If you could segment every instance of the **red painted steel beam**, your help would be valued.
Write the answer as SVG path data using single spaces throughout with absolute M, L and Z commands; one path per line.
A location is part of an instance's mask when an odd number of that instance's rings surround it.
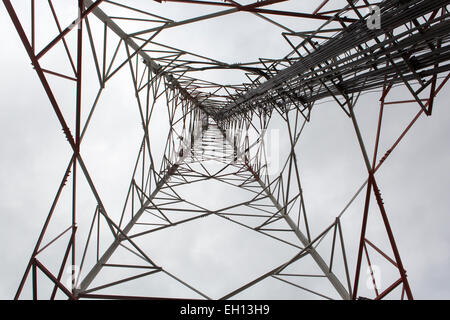
M 62 39 L 64 47 L 73 70 L 75 77 L 76 75 L 76 68 L 71 54 L 69 49 L 65 38 Z M 62 31 L 58 17 L 54 8 L 53 4 L 51 0 L 49 0 L 49 6 L 55 21 L 57 27 L 59 32 L 63 32 Z
M 67 295 L 70 300 L 77 300 L 77 298 L 73 295 L 71 291 L 66 288 L 45 266 L 36 259 L 34 259 L 34 264 L 53 282 Z
M 367 248 L 367 247 L 364 243 L 364 250 L 366 257 L 370 273 L 371 278 L 372 280 L 373 288 L 375 292 L 376 296 L 378 296 L 379 295 L 377 285 L 376 280 L 374 276 L 372 265 Z
M 121 300 L 151 300 L 155 301 L 170 300 L 186 300 L 182 298 L 170 298 L 156 297 L 136 296 L 118 295 L 96 294 L 82 294 L 82 293 L 77 296 L 78 298 L 93 299 L 100 299 Z M 201 300 L 199 299 L 195 299 L 189 298 L 189 300 Z
M 360 237 L 358 252 L 357 260 L 353 290 L 352 299 L 355 300 L 357 299 L 357 293 L 359 285 L 360 272 L 361 268 L 365 238 L 367 227 L 368 213 L 369 209 L 370 197 L 372 189 L 372 175 L 370 175 L 368 180 L 364 207 L 363 216 L 362 227 Z
M 58 281 L 62 281 L 61 280 L 68 257 L 71 249 L 74 245 L 76 231 L 76 227 L 74 228 L 73 229 L 72 234 L 65 252 L 59 271 L 57 279 Z M 54 300 L 57 292 L 58 287 L 55 283 L 50 299 L 50 300 Z M 74 276 L 72 273 L 72 279 L 74 279 L 73 276 Z
M 234 7 L 241 11 L 282 16 L 298 17 L 303 18 L 323 20 L 329 20 L 336 17 L 332 16 L 322 15 L 315 12 L 311 14 L 309 13 L 304 13 L 288 11 L 273 10 L 265 9 L 260 9 L 262 7 L 286 1 L 288 0 L 277 0 L 258 2 L 251 4 L 242 6 L 235 3 L 231 3 L 223 2 L 223 3 L 207 1 L 185 0 L 164 0 L 170 2 L 174 2 L 194 4 L 215 5 L 230 7 Z M 357 21 L 357 19 L 354 19 L 342 17 L 343 18 L 337 18 L 342 21 L 351 23 Z M 154 0 L 161 3 L 162 1 Z
M 403 282 L 401 278 L 400 278 L 390 286 L 384 291 L 378 295 L 375 299 L 376 300 L 381 300 L 383 298 L 392 291 L 399 285 Z
M 72 30 L 85 18 L 96 8 L 104 1 L 102 0 L 97 0 L 97 2 L 96 2 L 87 9 L 81 13 L 78 19 L 74 21 L 71 25 L 66 28 L 55 38 L 40 52 L 38 54 L 35 59 L 39 60 L 44 55 L 60 41 Z
M 397 146 L 414 124 L 424 112 L 422 108 L 409 124 L 392 146 L 380 160 L 378 164 L 372 171 L 369 177 L 366 196 L 365 206 L 364 210 L 359 253 L 358 255 L 354 286 L 353 299 L 356 299 L 359 280 L 360 268 L 362 257 L 363 246 L 366 239 L 364 238 L 366 229 L 367 222 L 368 204 L 370 196 L 372 183 L 374 183 L 374 175 L 387 158 Z M 432 94 L 432 98 L 436 97 L 445 84 L 450 80 L 450 72 L 435 91 Z M 404 272 L 403 265 L 398 264 L 397 255 L 396 258 L 397 262 L 395 264 L 399 270 L 403 274 L 399 281 L 404 282 L 406 275 Z M 380 100 L 383 104 L 389 104 L 384 101 L 388 93 L 390 88 L 382 90 L 384 91 Z M 394 289 L 390 289 L 380 294 L 377 298 L 380 299 Z M 404 290 L 409 297 L 408 291 L 410 286 L 405 286 Z M 375 191 L 377 202 L 381 200 Z M 382 213 L 382 217 L 385 223 L 386 215 Z M 429 99 L 425 106 L 427 107 L 430 102 Z M 391 236 L 389 240 L 392 240 Z
M 77 70 L 76 101 L 75 136 L 75 154 L 80 155 L 81 135 L 81 119 L 82 97 L 82 75 L 83 35 L 83 19 L 78 20 L 77 37 Z M 72 219 L 73 233 L 75 234 L 77 230 L 76 226 L 77 224 L 76 206 L 77 194 L 77 160 L 76 156 L 73 162 L 72 195 Z M 84 0 L 78 0 L 78 9 L 80 13 L 80 17 L 87 15 L 86 11 L 91 10 L 96 7 L 102 2 L 98 1 L 86 10 L 84 11 Z M 72 266 L 76 266 L 76 238 L 73 234 L 72 241 Z M 75 279 L 75 271 L 72 267 L 72 279 Z M 75 289 L 74 283 L 72 281 L 72 293 L 74 293 Z
M 394 266 L 398 268 L 398 266 L 395 261 L 390 258 L 389 256 L 376 246 L 370 241 L 367 239 L 365 239 L 365 242 L 370 245 L 373 249 L 381 255 L 387 260 L 393 264 Z
M 223 2 L 208 1 L 190 0 L 153 0 L 160 3 L 165 2 L 187 3 L 190 4 L 209 5 L 213 5 L 231 7 L 237 7 L 254 8 L 266 6 L 278 3 L 289 1 L 290 0 L 274 0 L 258 1 L 254 3 L 247 5 L 242 6 L 232 2 L 233 1 Z
M 317 14 L 329 1 L 330 0 L 324 0 L 313 12 L 313 14 Z
M 32 268 L 32 292 L 33 300 L 37 300 L 38 299 L 37 290 L 37 270 L 36 265 L 33 261 Z
M 387 158 L 397 146 L 411 128 L 414 124 L 420 117 L 424 111 L 425 110 L 421 109 L 405 129 L 400 135 L 399 137 L 389 149 L 383 157 L 378 163 L 378 165 L 373 169 L 374 173 L 377 171 Z M 449 73 L 433 94 L 433 97 L 436 97 L 437 95 L 444 86 L 450 79 L 450 73 Z M 429 102 L 425 104 L 425 107 L 428 107 Z
M 63 189 L 70 174 L 70 169 L 72 165 L 74 159 L 74 155 L 68 165 L 55 197 L 49 213 L 44 224 L 37 242 L 33 251 L 32 256 L 27 266 L 23 277 L 21 281 L 18 289 L 14 298 L 16 301 L 20 296 L 29 273 L 34 261 L 34 259 L 38 253 L 41 244 L 46 231 L 53 215 L 57 203 L 59 199 Z
M 263 14 L 269 14 L 283 16 L 287 16 L 304 18 L 321 20 L 325 20 L 327 21 L 333 19 L 341 21 L 346 22 L 352 23 L 358 21 L 357 19 L 348 18 L 344 17 L 340 17 L 330 16 L 318 14 L 312 14 L 295 12 L 283 11 L 276 10 L 262 9 L 243 9 L 240 11 L 246 11 L 258 13 Z
M 10 0 L 2 0 L 20 37 L 33 65 L 53 107 L 58 119 L 60 122 L 67 139 L 75 153 L 77 151 L 75 141 L 67 124 L 48 82 L 36 56 L 21 23 Z
M 370 4 L 364 5 L 354 6 L 354 9 L 353 8 L 349 8 L 347 11 L 352 11 L 350 10 L 359 9 L 368 8 L 374 5 L 378 5 L 381 3 L 373 3 L 375 4 Z M 340 10 L 329 10 L 321 12 L 321 14 L 337 14 L 335 13 L 341 12 L 341 8 Z
M 355 275 L 354 286 L 353 299 L 357 299 L 357 293 L 359 282 L 363 252 L 364 248 L 366 250 L 365 244 L 366 242 L 365 236 L 367 227 L 367 222 L 371 191 L 373 191 L 385 228 L 395 259 L 395 263 L 400 274 L 400 278 L 407 296 L 411 301 L 413 298 L 412 293 L 407 279 L 406 272 L 403 266 L 402 262 L 386 212 L 379 188 L 378 188 L 374 173 L 374 164 L 376 160 L 376 155 L 378 147 L 378 139 L 381 129 L 381 122 L 385 99 L 391 87 L 386 88 L 385 84 L 383 91 L 381 101 L 379 121 L 378 120 L 377 138 L 375 146 L 372 164 L 370 164 L 366 159 L 368 172 L 369 175 L 364 210 L 362 227 Z M 352 118 L 358 135 L 359 133 L 353 114 Z M 366 255 L 368 259 L 367 250 Z M 377 291 L 377 296 L 379 296 Z
M 49 74 L 59 77 L 64 79 L 73 81 L 77 81 L 77 79 L 63 74 L 59 73 L 46 69 L 43 68 L 42 71 Z

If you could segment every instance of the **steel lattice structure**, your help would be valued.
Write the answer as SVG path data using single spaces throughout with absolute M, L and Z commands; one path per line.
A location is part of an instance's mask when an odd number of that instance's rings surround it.
M 450 37 L 449 0 L 323 0 L 311 12 L 302 12 L 280 8 L 293 0 L 237 1 L 170 0 L 160 3 L 161 8 L 174 1 L 187 8 L 207 6 L 218 11 L 176 21 L 140 8 L 144 1 L 72 0 L 64 11 L 55 0 L 26 2 L 2 0 L 28 54 L 71 148 L 72 154 L 15 298 L 26 297 L 24 287 L 35 298 L 102 298 L 141 299 L 174 298 L 156 294 L 147 296 L 107 291 L 126 283 L 138 283 L 144 279 L 163 275 L 191 291 L 196 299 L 233 298 L 269 278 L 322 298 L 360 299 L 362 268 L 369 267 L 372 282 L 377 282 L 371 268 L 375 260 L 384 261 L 395 277 L 381 288 L 373 286 L 372 298 L 414 299 L 388 217 L 376 173 L 420 116 L 432 114 L 435 99 L 450 77 Z M 211 297 L 158 263 L 145 248 L 146 239 L 152 234 L 213 216 L 272 239 L 294 250 L 295 254 L 263 274 L 256 275 L 245 284 L 219 297 Z M 341 212 L 320 231 L 310 229 L 297 147 L 317 102 L 331 98 L 341 109 L 353 128 L 367 172 L 366 179 Z M 130 72 L 143 132 L 138 155 L 120 216 L 113 217 L 104 202 L 83 155 L 81 146 L 108 83 L 121 72 Z M 168 30 L 236 13 L 254 15 L 283 30 L 282 36 L 292 49 L 284 57 L 229 64 L 156 41 Z M 245 192 L 249 197 L 218 209 L 206 208 L 181 195 L 178 187 L 214 180 Z M 406 104 L 417 106 L 417 114 L 390 148 L 382 152 L 379 148 L 385 105 Z M 381 92 L 374 146 L 369 145 L 361 132 L 355 109 L 362 93 L 375 90 Z M 342 216 L 360 194 L 365 196 L 363 213 L 358 217 L 358 241 L 356 253 L 346 248 Z M 268 138 L 273 123 L 277 123 L 283 141 L 288 146 L 275 175 Z M 276 21 L 277 17 L 320 22 L 320 27 L 310 30 L 294 30 Z M 244 80 L 235 84 L 217 83 L 203 75 L 228 71 L 239 72 Z M 63 193 L 69 193 L 71 201 L 64 209 L 70 225 L 55 225 L 52 220 Z M 368 235 L 370 215 L 380 217 L 378 236 L 388 238 L 384 248 Z M 81 181 L 87 185 L 94 205 L 90 213 L 79 210 Z M 69 286 L 62 280 L 66 268 L 71 265 L 81 267 Z M 303 274 L 291 270 L 304 262 L 314 266 L 320 274 Z M 138 259 L 139 263 L 113 259 L 119 250 L 125 250 Z M 303 278 L 324 278 L 329 286 L 303 286 Z M 88 104 L 84 95 L 87 84 L 92 88 L 94 79 L 97 87 L 94 101 Z M 56 27 L 48 42 L 48 30 L 42 27 L 44 19 L 49 19 Z M 53 52 L 65 61 L 65 71 L 49 57 Z M 164 122 L 166 131 L 156 134 L 150 130 L 157 122 Z M 154 151 L 155 140 L 165 140 L 162 155 Z M 72 94 L 74 101 L 58 98 L 58 90 Z M 375 13 L 381 24 L 378 29 L 369 25 Z M 48 265 L 46 254 L 59 261 L 57 265 Z M 44 296 L 38 289 L 50 286 L 49 296 Z M 355 265 L 348 262 L 349 255 L 357 257 Z M 167 116 L 162 121 L 158 114 L 162 109 Z M 115 270 L 110 277 L 102 278 L 109 270 Z M 399 92 L 406 98 L 400 99 L 393 92 Z M 55 86 L 53 81 L 59 81 L 64 86 Z M 49 227 L 59 230 L 49 234 Z M 83 228 L 85 236 L 78 236 Z

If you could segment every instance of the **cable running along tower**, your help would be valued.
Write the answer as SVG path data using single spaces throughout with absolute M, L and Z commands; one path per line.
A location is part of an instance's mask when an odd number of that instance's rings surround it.
M 41 299 L 132 298 L 187 298 L 210 299 L 257 298 L 257 288 L 267 282 L 293 290 L 292 298 L 311 297 L 345 299 L 372 298 L 414 299 L 405 265 L 401 258 L 376 174 L 418 118 L 432 115 L 435 98 L 443 89 L 450 76 L 450 37 L 449 0 L 334 0 L 314 1 L 314 8 L 299 9 L 298 0 L 235 1 L 173 0 L 162 1 L 138 0 L 102 0 L 40 1 L 2 0 L 56 115 L 72 153 L 15 297 Z M 148 245 L 154 243 L 155 234 L 172 231 L 174 236 L 182 227 L 209 219 L 229 224 L 248 232 L 242 239 L 242 246 L 247 245 L 247 235 L 253 233 L 286 248 L 283 257 L 267 249 L 266 255 L 271 262 L 254 272 L 251 277 L 229 290 L 208 290 L 171 270 Z M 314 215 L 309 215 L 307 190 L 302 188 L 301 154 L 297 147 L 309 122 L 322 120 L 312 117 L 313 110 L 324 100 L 333 102 L 352 129 L 366 175 L 343 208 L 338 208 L 320 230 L 313 225 Z M 108 91 L 108 84 L 125 73 L 136 98 L 126 108 L 138 108 L 142 133 L 136 161 L 121 208 L 109 208 L 102 197 L 107 187 L 98 185 L 83 151 L 83 140 L 88 139 L 100 103 Z M 278 30 L 290 51 L 272 59 L 260 58 L 253 62 L 227 63 L 163 43 L 164 34 L 200 23 L 206 24 L 233 15 L 256 18 Z M 416 115 L 386 150 L 381 150 L 383 115 L 387 104 L 407 105 L 418 110 Z M 187 188 L 208 195 L 208 189 L 201 186 L 211 180 L 238 191 L 243 197 L 223 192 L 226 204 L 218 208 L 206 207 L 180 191 Z M 358 113 L 364 113 L 367 106 L 357 106 L 362 94 L 378 91 L 375 140 L 368 142 L 358 119 Z M 175 6 L 191 14 L 184 19 L 171 20 L 158 13 Z M 363 200 L 362 210 L 348 218 L 353 227 L 346 227 L 343 220 L 357 198 Z M 230 258 L 229 266 L 238 269 L 251 268 Z M 283 19 L 298 22 L 300 31 L 282 23 Z M 383 284 L 377 282 L 377 266 L 383 266 Z M 166 242 L 157 244 L 164 253 L 170 249 Z M 229 72 L 236 75 L 237 83 L 229 84 Z M 223 82 L 207 78 L 211 73 L 219 80 L 224 73 Z M 248 27 L 244 23 L 238 27 L 243 34 Z M 368 233 L 376 227 L 376 238 Z M 68 268 L 72 281 L 66 282 Z

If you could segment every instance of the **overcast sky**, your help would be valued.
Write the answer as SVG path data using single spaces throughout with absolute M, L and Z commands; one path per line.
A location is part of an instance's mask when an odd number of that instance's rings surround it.
M 49 102 L 3 5 L 0 9 L 0 27 L 3 43 L 0 53 L 0 211 L 2 217 L 0 228 L 0 299 L 10 299 L 14 295 L 71 155 L 70 150 Z M 450 191 L 449 107 L 450 91 L 445 86 L 436 100 L 433 116 L 420 119 L 378 173 L 377 178 L 395 236 L 415 299 L 450 299 L 449 261 Z M 214 298 L 218 298 L 284 262 L 296 251 L 217 217 L 211 217 L 148 237 L 142 244 L 159 264 Z M 315 234 L 332 222 L 366 178 L 366 172 L 350 119 L 333 102 L 323 102 L 317 105 L 296 150 L 309 217 Z M 124 68 L 119 75 L 108 84 L 83 146 L 85 160 L 106 207 L 114 218 L 119 218 L 142 137 L 138 112 L 128 68 Z M 282 30 L 252 15 L 240 13 L 232 16 L 168 31 L 155 39 L 162 42 L 230 63 L 255 60 L 259 57 L 282 57 L 289 49 L 280 34 Z M 207 181 L 179 191 L 190 201 L 212 209 L 224 207 L 234 202 L 246 200 L 246 195 L 239 189 Z M 416 104 L 386 107 L 380 150 L 383 154 L 419 110 Z M 146 295 L 191 296 L 192 292 L 178 285 L 172 280 L 162 277 L 122 286 L 122 292 Z M 364 196 L 360 196 L 343 217 L 343 225 L 353 279 L 357 245 L 361 222 Z M 377 122 L 379 92 L 362 96 L 356 112 L 371 151 Z M 306 298 L 296 289 L 271 279 L 239 297 L 246 298 Z M 77 250 L 79 255 L 96 205 L 85 183 L 80 181 L 80 238 Z M 158 154 L 165 139 L 164 111 L 156 111 L 151 135 L 154 142 L 153 153 Z M 155 4 L 149 6 L 162 13 L 161 5 L 171 7 L 166 16 L 174 20 L 194 16 L 192 7 Z M 71 125 L 72 85 L 54 82 L 61 101 L 67 102 L 64 110 Z M 62 205 L 55 215 L 55 228 L 50 231 L 54 235 L 68 227 L 70 210 Z M 369 239 L 378 239 L 381 245 L 385 242 L 385 234 L 378 219 L 374 219 Z M 297 32 L 315 26 L 287 18 L 286 23 Z M 234 74 L 211 74 L 212 80 L 228 82 L 236 79 Z M 86 89 L 85 104 L 92 103 L 95 90 Z M 71 190 L 67 188 L 60 203 L 69 204 Z M 114 273 L 98 280 L 116 280 L 121 277 Z M 281 120 L 274 119 L 273 128 L 283 129 Z M 125 261 L 126 252 L 119 253 L 116 261 Z M 93 72 L 89 84 L 99 86 Z M 60 257 L 47 257 L 48 261 L 60 261 Z M 88 61 L 86 69 L 92 71 L 92 61 Z M 292 8 L 298 10 L 299 2 L 294 1 Z M 396 90 L 391 99 L 402 96 Z M 390 271 L 385 271 L 386 278 L 390 277 Z M 372 215 L 377 216 L 373 206 Z

